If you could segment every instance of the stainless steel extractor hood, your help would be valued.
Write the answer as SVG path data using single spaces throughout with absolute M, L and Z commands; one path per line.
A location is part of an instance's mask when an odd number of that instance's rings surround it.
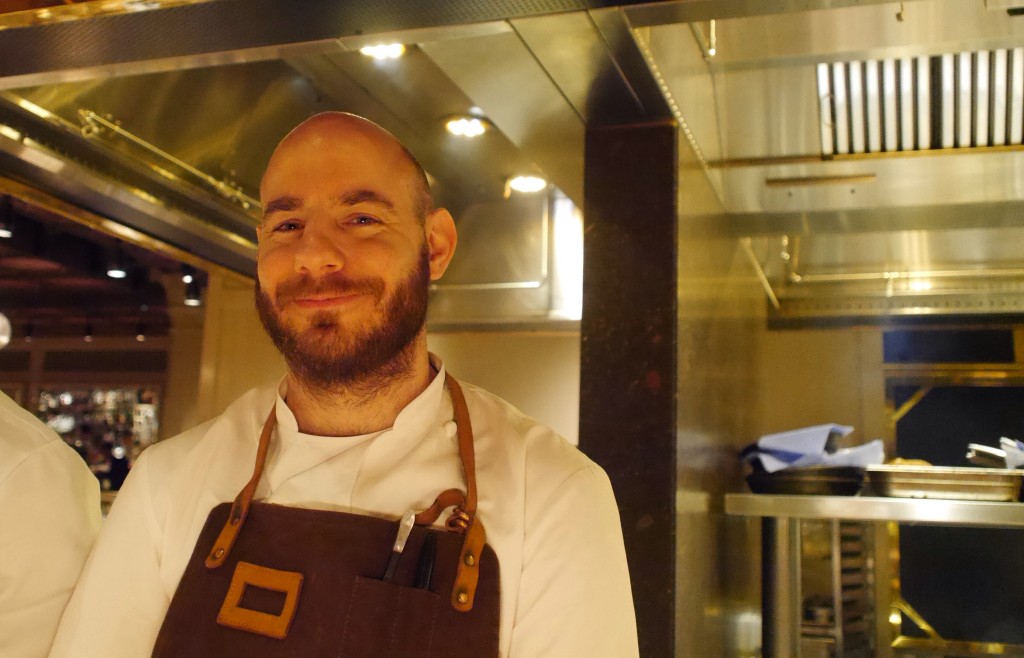
M 369 116 L 410 144 L 434 179 L 437 196 L 475 238 L 461 245 L 468 262 L 514 262 L 479 257 L 473 242 L 487 245 L 486 213 L 505 206 L 505 179 L 518 172 L 542 174 L 578 206 L 582 206 L 583 135 L 587 126 L 676 117 L 684 147 L 695 150 L 722 209 L 712 217 L 681 207 L 681 231 L 711 229 L 744 241 L 779 315 L 802 317 L 911 314 L 946 315 L 965 309 L 979 316 L 1024 311 L 1015 286 L 1024 263 L 1012 246 L 1021 242 L 1024 159 L 1016 129 L 1024 20 L 1002 2 L 979 0 L 915 0 L 902 3 L 846 0 L 764 3 L 694 0 L 641 3 L 536 2 L 300 4 L 276 0 L 105 2 L 51 8 L 49 14 L 0 14 L 0 69 L 0 155 L 7 170 L 93 209 L 240 271 L 252 271 L 255 192 L 264 161 L 278 138 L 301 118 L 322 109 L 343 109 Z M 476 143 L 454 140 L 442 130 L 445 117 L 474 111 L 485 116 L 496 129 Z M 405 58 L 386 64 L 359 55 L 358 47 L 383 40 L 402 41 L 408 48 Z M 938 273 L 930 289 L 903 308 L 901 284 Z M 460 272 L 460 287 L 538 279 L 483 271 L 475 282 Z M 560 315 L 520 299 L 502 308 L 518 308 L 523 322 Z M 931 127 L 951 122 L 954 144 L 933 143 Z M 540 262 L 542 254 L 525 251 L 515 263 Z M 954 87 L 942 92 L 948 60 Z M 529 250 L 528 230 L 512 240 Z M 469 308 L 453 300 L 442 308 Z

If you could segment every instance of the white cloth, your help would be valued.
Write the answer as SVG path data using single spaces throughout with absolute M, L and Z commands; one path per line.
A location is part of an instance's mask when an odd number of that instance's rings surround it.
M 272 404 L 276 404 L 278 424 L 257 498 L 285 505 L 373 514 L 397 519 L 405 510 L 427 508 L 442 489 L 465 486 L 458 457 L 451 401 L 443 384 L 444 370 L 435 362 L 441 372 L 421 395 L 400 413 L 391 429 L 360 437 L 322 437 L 302 434 L 278 390 L 249 391 L 216 419 L 178 437 L 152 446 L 140 456 L 113 506 L 60 627 L 52 656 L 148 656 L 169 603 L 211 507 L 234 498 L 250 476 L 259 433 Z M 474 433 L 479 497 L 478 512 L 501 565 L 500 651 L 503 656 L 626 657 L 638 655 L 635 619 L 619 519 L 610 484 L 604 472 L 570 444 L 499 399 L 473 386 L 463 385 Z
M 101 519 L 98 482 L 81 458 L 52 431 L 7 396 L 0 393 L 0 518 L 4 521 L 0 534 L 0 656 L 7 658 L 25 658 L 46 656 L 61 616 L 100 528 Z

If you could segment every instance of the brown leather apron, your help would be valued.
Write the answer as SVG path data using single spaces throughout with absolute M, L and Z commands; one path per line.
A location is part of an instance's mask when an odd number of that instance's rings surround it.
M 405 517 L 406 530 L 415 523 L 399 551 L 402 523 L 349 513 L 294 508 L 252 501 L 264 465 L 276 416 L 272 409 L 261 434 L 253 476 L 231 505 L 225 502 L 212 509 L 166 614 L 152 653 L 154 657 L 219 656 L 326 656 L 352 658 L 367 656 L 498 656 L 499 566 L 495 552 L 485 544 L 484 528 L 476 515 L 477 499 L 472 430 L 464 397 L 456 380 L 447 378 L 458 428 L 458 447 L 468 487 L 465 494 L 455 488 L 442 492 L 429 510 Z M 444 509 L 455 505 L 445 531 L 429 529 Z

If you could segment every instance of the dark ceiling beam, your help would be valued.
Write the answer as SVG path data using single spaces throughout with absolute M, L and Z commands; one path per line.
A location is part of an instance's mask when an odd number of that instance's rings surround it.
M 39 84 L 28 76 L 63 71 L 67 72 L 123 66 L 135 62 L 210 55 L 227 52 L 271 48 L 382 32 L 453 26 L 639 3 L 628 0 L 615 2 L 591 0 L 487 0 L 436 2 L 417 0 L 393 0 L 389 2 L 296 2 L 292 0 L 220 0 L 149 10 L 0 30 L 0 78 L 14 79 L 19 84 Z
M 615 10 L 574 13 L 509 21 L 513 28 L 551 80 L 587 125 L 617 125 L 671 119 L 672 114 L 636 43 L 623 13 Z

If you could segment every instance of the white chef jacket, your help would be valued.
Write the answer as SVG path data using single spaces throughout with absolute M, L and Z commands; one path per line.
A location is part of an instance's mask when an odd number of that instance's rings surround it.
M 277 425 L 256 498 L 284 505 L 362 513 L 396 519 L 409 509 L 426 509 L 443 489 L 465 486 L 458 455 L 453 409 L 440 362 L 432 357 L 439 374 L 397 417 L 392 429 L 356 437 L 325 437 L 302 434 L 284 399 L 285 388 L 249 391 L 219 417 L 180 436 L 151 446 L 141 455 L 119 493 L 63 619 L 54 644 L 53 656 L 149 656 L 168 605 L 211 509 L 220 502 L 231 501 L 250 478 L 261 428 L 272 405 L 276 405 Z M 478 513 L 501 566 L 500 652 L 502 656 L 625 657 L 638 655 L 635 620 L 618 512 L 607 475 L 575 447 L 493 395 L 470 385 L 463 385 L 474 434 L 478 488 Z
M 101 517 L 98 482 L 79 455 L 41 422 L 0 392 L 0 517 L 3 525 L 0 531 L 0 655 L 4 658 L 33 658 L 46 656 L 61 616 L 100 528 Z

